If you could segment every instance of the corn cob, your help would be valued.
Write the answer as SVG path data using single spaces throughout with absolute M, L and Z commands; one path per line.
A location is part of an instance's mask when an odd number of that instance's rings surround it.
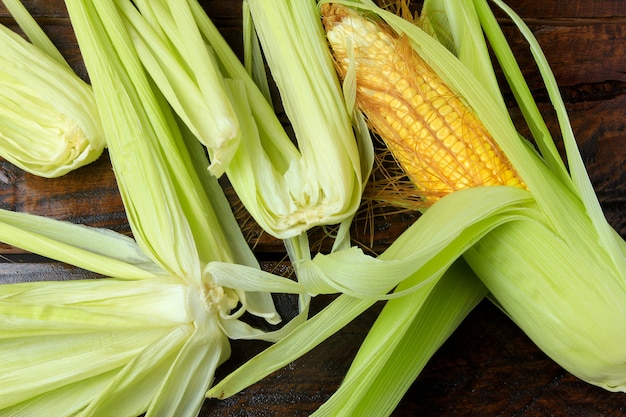
M 458 95 L 453 92 L 422 58 L 416 54 L 405 37 L 398 36 L 383 23 L 373 21 L 344 6 L 330 3 L 322 5 L 323 22 L 340 77 L 345 78 L 352 64 L 356 74 L 356 104 L 366 116 L 370 128 L 380 136 L 400 166 L 415 186 L 426 207 L 447 194 L 460 189 L 479 186 L 504 185 L 526 187 L 482 123 Z

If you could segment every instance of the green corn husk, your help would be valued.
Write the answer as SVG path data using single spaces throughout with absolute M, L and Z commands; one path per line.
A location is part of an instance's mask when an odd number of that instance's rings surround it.
M 335 416 L 388 416 L 437 347 L 437 341 L 444 340 L 488 289 L 495 302 L 553 359 L 575 375 L 591 383 L 617 392 L 626 390 L 625 354 L 626 324 L 626 244 L 605 221 L 581 160 L 555 81 L 537 44 L 523 22 L 499 0 L 494 2 L 511 16 L 531 46 L 559 118 L 567 156 L 567 170 L 486 1 L 426 1 L 421 16 L 424 30 L 367 0 L 333 2 L 351 6 L 376 19 L 382 19 L 394 30 L 407 36 L 412 46 L 458 94 L 464 97 L 492 134 L 528 187 L 529 191 L 500 187 L 484 187 L 459 191 L 446 196 L 432 206 L 378 258 L 372 258 L 353 248 L 317 256 L 299 266 L 299 281 L 312 293 L 344 293 L 329 307 L 212 388 L 209 394 L 225 398 L 266 373 L 243 376 L 254 368 L 268 366 L 268 372 L 286 364 L 324 340 L 378 299 L 390 299 L 362 346 L 339 391 L 314 415 Z M 510 119 L 496 81 L 483 33 L 503 68 L 535 139 L 539 153 L 520 137 Z M 482 282 L 474 291 L 451 293 L 449 303 L 432 301 L 439 285 L 471 286 L 478 276 Z M 349 97 L 356 81 L 347 77 L 343 87 Z M 433 324 L 433 317 L 453 317 L 457 319 Z M 318 327 L 330 322 L 323 333 Z
M 494 136 L 529 187 L 541 217 L 535 216 L 508 222 L 490 232 L 464 253 L 464 258 L 488 288 L 499 306 L 522 328 L 541 349 L 566 369 L 583 380 L 612 391 L 624 391 L 626 387 L 626 373 L 624 344 L 626 340 L 625 273 L 624 241 L 610 227 L 605 220 L 584 168 L 554 79 L 537 43 L 521 20 L 502 1 L 495 2 L 511 16 L 529 42 L 545 81 L 559 119 L 566 147 L 568 171 L 562 161 L 524 82 L 519 69 L 486 2 L 477 0 L 472 3 L 426 1 L 425 10 L 432 10 L 433 19 L 439 18 L 443 9 L 450 20 L 448 28 L 464 28 L 462 21 L 473 14 L 476 30 L 483 29 L 503 68 L 530 125 L 542 157 L 529 149 L 524 141 L 518 139 L 506 115 L 498 119 L 496 107 L 487 107 L 486 92 L 478 94 L 478 84 L 464 82 L 440 56 L 435 57 L 420 32 L 400 19 L 381 13 L 382 17 L 397 30 L 415 40 L 415 46 L 466 99 L 492 132 L 498 132 Z M 468 42 L 466 37 L 458 37 L 454 49 L 468 70 L 478 78 L 490 71 L 491 65 L 487 60 L 475 60 L 475 55 L 462 53 L 465 49 L 475 47 L 477 43 Z M 481 82 L 488 93 L 491 83 Z M 455 38 L 453 33 L 448 33 L 444 38 Z M 468 55 L 474 59 L 463 60 Z
M 224 172 L 247 210 L 265 231 L 281 239 L 295 238 L 315 226 L 337 224 L 351 219 L 359 205 L 363 184 L 371 166 L 371 146 L 367 129 L 363 129 L 355 136 L 351 123 L 351 115 L 345 107 L 341 90 L 325 40 L 314 1 L 300 2 L 296 8 L 288 1 L 244 1 L 245 36 L 255 42 L 256 47 L 248 49 L 246 65 L 242 64 L 195 0 L 160 0 L 134 2 L 116 1 L 131 32 L 143 66 L 183 121 L 199 136 L 194 119 L 207 117 L 196 102 L 213 100 L 201 87 L 210 77 L 204 71 L 205 67 L 211 66 L 215 80 L 233 109 L 239 131 L 236 142 L 230 143 L 224 152 L 228 157 L 221 158 L 214 146 L 207 145 L 211 162 L 210 171 L 217 176 Z M 255 35 L 255 29 L 281 95 L 282 104 L 295 130 L 295 145 L 273 110 L 264 72 L 259 43 Z M 281 31 L 267 34 L 259 28 L 272 28 L 281 20 L 306 29 L 298 39 L 275 39 Z M 251 22 L 259 20 L 271 22 L 255 28 Z M 205 64 L 200 66 L 196 55 L 201 55 Z M 189 108 L 195 112 L 195 116 L 189 115 Z
M 137 416 L 197 416 L 216 369 L 230 354 L 228 338 L 252 338 L 275 341 L 300 322 L 302 317 L 271 333 L 254 328 L 239 319 L 247 312 L 274 324 L 280 321 L 269 292 L 304 293 L 304 289 L 295 282 L 266 273 L 239 274 L 239 263 L 256 272 L 260 268 L 238 227 L 230 207 L 216 179 L 206 171 L 207 161 L 200 145 L 176 118 L 162 96 L 153 88 L 140 63 L 120 14 L 112 3 L 68 0 L 67 6 L 89 74 L 110 151 L 110 155 L 134 239 L 109 231 L 0 209 L 0 240 L 31 252 L 81 267 L 107 277 L 73 281 L 48 282 L 44 281 L 0 285 L 0 416 L 31 415 L 75 416 Z
M 30 173 L 48 178 L 60 176 L 96 160 L 105 149 L 105 141 L 90 86 L 79 78 L 72 70 L 42 31 L 34 28 L 36 24 L 20 3 L 14 0 L 4 2 L 33 41 L 33 45 L 0 24 L 0 43 L 2 50 L 0 57 L 0 155 L 18 167 Z
M 211 47 L 207 45 L 198 28 L 192 9 L 194 1 L 158 0 L 160 1 L 115 1 L 116 5 L 125 21 L 140 59 L 157 86 L 164 95 L 176 113 L 195 136 L 207 148 L 210 159 L 209 171 L 217 177 L 221 176 L 233 157 L 240 144 L 241 136 L 238 118 L 227 90 L 227 86 Z

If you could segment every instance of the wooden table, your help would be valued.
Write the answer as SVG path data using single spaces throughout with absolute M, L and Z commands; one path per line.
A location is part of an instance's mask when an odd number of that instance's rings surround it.
M 408 392 L 393 415 L 402 416 L 626 416 L 626 395 L 607 392 L 579 381 L 547 358 L 516 326 L 489 303 L 482 302 L 435 356 Z M 532 27 L 550 62 L 562 91 L 583 156 L 608 219 L 622 236 L 626 236 L 626 4 L 622 0 L 509 0 L 510 4 Z M 376 306 L 307 355 L 232 398 L 224 401 L 208 400 L 202 410 L 201 416 L 304 416 L 315 410 L 336 388 L 380 307 Z M 46 180 L 26 174 L 5 161 L 0 161 L 0 207 L 130 233 L 107 154 L 98 161 L 60 179 Z M 2 244 L 0 254 L 7 263 L 0 264 L 0 281 L 79 278 L 89 276 L 86 272 L 39 257 Z M 79 56 L 62 0 L 32 0 L 25 3 L 82 76 L 86 75 Z M 203 5 L 236 51 L 241 51 L 240 0 L 204 0 Z M 556 131 L 556 124 L 526 47 L 510 23 L 504 18 L 502 22 L 534 92 L 548 118 L 550 128 Z M 409 213 L 377 220 L 374 249 L 382 250 L 418 216 Z M 274 267 L 283 254 L 282 244 L 253 228 L 246 229 L 255 245 L 255 252 L 266 268 Z M 265 343 L 234 341 L 232 358 L 218 370 L 218 379 L 264 347 Z M 278 305 L 287 316 L 293 313 L 293 304 L 287 298 Z M 0 5 L 0 23 L 15 27 L 5 9 Z M 317 297 L 312 308 L 317 311 L 333 297 Z M 511 113 L 523 132 L 519 111 L 511 104 Z M 366 234 L 357 237 L 364 240 L 370 237 Z

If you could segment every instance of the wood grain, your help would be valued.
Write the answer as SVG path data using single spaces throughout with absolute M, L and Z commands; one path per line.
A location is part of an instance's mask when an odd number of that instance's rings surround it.
M 513 323 L 490 304 L 485 301 L 476 308 L 435 356 L 405 396 L 393 416 L 626 416 L 626 397 L 585 384 L 564 371 L 541 352 Z M 582 155 L 609 222 L 626 238 L 626 4 L 621 0 L 588 1 L 581 0 L 510 0 L 509 4 L 527 21 L 545 52 L 561 88 Z M 305 356 L 234 397 L 223 401 L 207 400 L 202 410 L 201 416 L 305 416 L 312 412 L 335 391 L 381 306 L 377 304 L 339 333 Z M 5 161 L 0 161 L 0 207 L 130 233 L 106 151 L 101 159 L 62 178 L 49 180 L 28 175 Z M 0 245 L 0 255 L 9 262 L 0 264 L 0 282 L 46 279 L 76 279 L 92 277 L 89 273 L 28 254 L 6 245 Z M 24 2 L 81 76 L 87 78 L 62 0 L 30 0 Z M 352 230 L 356 241 L 369 244 L 376 252 L 382 251 L 418 217 L 414 212 L 377 216 L 371 226 L 361 217 Z M 552 132 L 557 132 L 558 126 L 527 47 L 509 20 L 499 13 L 500 21 Z M 242 51 L 240 2 L 236 0 L 202 0 L 202 5 L 237 53 Z M 264 268 L 289 274 L 289 266 L 279 262 L 284 256 L 284 246 L 240 215 L 240 222 Z M 266 346 L 263 342 L 233 341 L 233 357 L 218 372 L 219 379 Z M 278 309 L 287 319 L 295 313 L 294 299 L 278 296 Z M 518 109 L 509 100 L 512 118 L 522 133 L 529 135 Z M 315 250 L 327 250 L 329 243 L 318 230 L 311 239 L 319 242 Z M 0 23 L 18 30 L 4 8 L 0 4 Z M 322 309 L 333 297 L 317 297 L 313 304 L 314 310 Z M 235 210 L 240 210 L 236 196 L 224 181 L 226 192 Z

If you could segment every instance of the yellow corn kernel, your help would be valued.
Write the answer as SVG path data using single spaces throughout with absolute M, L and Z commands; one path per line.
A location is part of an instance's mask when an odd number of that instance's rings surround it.
M 356 71 L 356 104 L 366 116 L 371 129 L 381 137 L 400 166 L 415 185 L 425 204 L 429 205 L 449 193 L 464 188 L 489 185 L 525 186 L 482 123 L 458 95 L 453 92 L 421 57 L 411 47 L 406 39 L 396 35 L 382 23 L 371 21 L 349 8 L 336 4 L 324 4 L 321 9 L 325 28 L 340 77 L 345 77 L 351 58 Z

